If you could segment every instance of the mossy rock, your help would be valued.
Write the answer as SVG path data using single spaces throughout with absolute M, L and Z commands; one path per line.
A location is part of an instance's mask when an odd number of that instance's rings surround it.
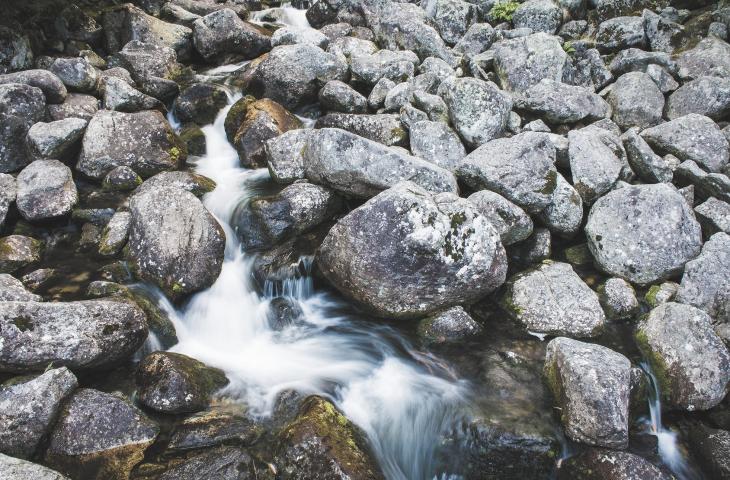
M 229 142 L 233 142 L 236 133 L 242 124 L 248 111 L 249 106 L 256 101 L 256 98 L 250 95 L 247 95 L 234 103 L 228 111 L 224 124 L 224 128 Z
M 185 143 L 187 150 L 190 155 L 201 156 L 206 153 L 206 138 L 201 128 L 196 124 L 187 124 L 182 127 L 179 135 L 181 140 Z

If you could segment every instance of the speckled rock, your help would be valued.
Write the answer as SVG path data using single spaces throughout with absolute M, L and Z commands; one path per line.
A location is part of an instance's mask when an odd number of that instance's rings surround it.
M 568 57 L 556 37 L 545 33 L 536 33 L 528 36 L 501 41 L 492 46 L 494 53 L 494 67 L 503 88 L 510 91 L 521 92 L 547 78 L 558 82 L 562 80 L 564 67 Z
M 628 447 L 628 429 L 631 363 L 626 357 L 608 348 L 563 337 L 552 339 L 547 348 L 544 372 L 555 399 L 566 434 L 572 440 L 590 445 L 622 449 Z
M 102 80 L 103 102 L 104 109 L 128 112 L 135 112 L 143 110 L 158 110 L 165 111 L 165 107 L 158 99 L 140 92 L 122 79 L 113 77 L 107 77 Z
M 666 117 L 671 120 L 693 113 L 706 116 L 714 120 L 719 121 L 730 112 L 730 79 L 713 76 L 705 76 L 686 83 L 673 92 L 668 98 L 666 106 Z
M 228 104 L 228 97 L 227 90 L 222 86 L 211 83 L 193 83 L 180 92 L 173 105 L 173 109 L 178 118 L 182 122 L 193 122 L 201 126 L 212 123 L 221 109 Z
M 646 44 L 646 37 L 644 27 L 644 22 L 642 16 L 623 16 L 609 19 L 600 23 L 596 36 L 596 45 L 599 50 L 603 52 L 614 52 L 634 47 L 639 48 L 643 48 Z
M 40 89 L 26 84 L 0 84 L 0 173 L 6 173 L 18 170 L 29 163 L 33 159 L 27 154 L 25 139 L 27 133 L 32 125 L 43 119 L 45 112 L 45 97 Z
M 469 196 L 468 200 L 475 205 L 480 214 L 487 218 L 500 236 L 502 244 L 506 246 L 519 242 L 527 238 L 532 234 L 533 228 L 533 223 L 529 216 L 521 208 L 500 195 L 488 190 L 482 190 Z
M 46 467 L 21 459 L 0 454 L 0 474 L 4 478 L 15 480 L 68 480 L 68 477 Z
M 51 66 L 51 72 L 57 76 L 64 84 L 70 90 L 83 93 L 91 93 L 95 92 L 98 86 L 100 78 L 99 71 L 84 59 L 80 58 L 57 58 Z
M 22 268 L 37 262 L 41 260 L 42 246 L 42 242 L 30 237 L 18 235 L 10 235 L 5 237 L 0 237 L 0 273 L 12 273 Z
M 477 7 L 471 3 L 461 0 L 427 0 L 420 5 L 425 12 L 427 17 L 431 19 L 436 29 L 447 44 L 453 45 L 461 39 L 470 26 L 477 21 Z
M 29 130 L 27 136 L 27 143 L 32 155 L 37 158 L 54 159 L 61 159 L 74 152 L 83 135 L 88 122 L 87 120 L 78 118 L 68 118 L 62 120 L 54 121 L 49 123 L 39 122 L 34 124 Z
M 338 80 L 331 80 L 325 84 L 323 88 L 320 90 L 318 95 L 320 103 L 326 110 L 347 113 L 366 113 L 368 105 L 365 97 L 347 84 Z
M 701 204 L 696 206 L 694 210 L 703 228 L 703 233 L 708 237 L 718 232 L 730 233 L 730 204 L 717 199 L 711 196 L 708 200 Z
M 48 105 L 48 113 L 51 120 L 56 121 L 68 118 L 80 118 L 86 120 L 90 120 L 99 109 L 99 101 L 91 95 L 75 93 L 69 93 L 66 99 L 63 103 L 55 105 Z
M 104 178 L 102 182 L 103 189 L 113 191 L 132 191 L 143 183 L 142 179 L 130 166 L 122 165 L 111 170 Z
M 13 83 L 20 83 L 39 88 L 43 93 L 48 103 L 53 104 L 58 104 L 63 103 L 67 96 L 67 90 L 60 78 L 48 70 L 38 69 L 31 69 L 0 75 L 0 84 Z
M 322 244 L 317 255 L 317 262 L 324 276 L 346 296 L 364 305 L 376 314 L 396 318 L 408 318 L 417 317 L 459 304 L 470 303 L 492 291 L 504 281 L 506 270 L 506 256 L 497 233 L 485 218 L 468 202 L 450 193 L 432 195 L 410 182 L 403 182 L 375 197 L 343 218 L 332 228 Z
M 228 54 L 233 54 L 246 59 L 253 59 L 271 49 L 271 37 L 263 28 L 240 19 L 234 10 L 224 8 L 200 18 L 193 23 L 193 40 L 195 48 L 205 60 L 210 61 Z
M 272 178 L 276 183 L 287 184 L 305 178 L 304 157 L 303 153 L 311 136 L 316 135 L 313 130 L 307 129 L 291 130 L 271 139 L 267 140 L 265 144 L 265 151 L 268 168 Z
M 113 256 L 120 252 L 126 243 L 128 238 L 129 230 L 131 223 L 131 216 L 130 212 L 124 211 L 118 211 L 112 217 L 109 222 L 104 228 L 99 244 L 99 254 L 105 256 Z
M 495 29 L 488 23 L 476 23 L 471 26 L 460 40 L 456 44 L 453 50 L 458 53 L 471 55 L 475 55 L 486 51 L 493 43 L 496 36 Z
M 558 474 L 558 480 L 629 480 L 640 479 L 647 480 L 670 480 L 674 478 L 661 470 L 643 457 L 627 452 L 604 449 L 592 448 L 582 453 L 564 460 L 561 464 Z
M 172 171 L 168 172 L 161 172 L 149 178 L 136 190 L 135 194 L 170 187 L 178 188 L 187 191 L 200 198 L 207 193 L 213 191 L 216 186 L 215 182 L 209 178 L 202 175 L 186 171 Z
M 224 446 L 216 448 L 204 450 L 167 470 L 159 476 L 159 480 L 215 480 L 219 479 L 234 480 L 248 480 L 257 477 L 258 473 L 254 459 L 243 448 L 231 446 Z
M 535 32 L 544 32 L 550 34 L 554 34 L 562 24 L 563 18 L 563 12 L 560 6 L 553 0 L 529 0 L 519 6 L 515 11 L 512 17 L 512 21 L 514 28 L 528 28 Z
M 424 159 L 450 171 L 454 171 L 466 155 L 466 151 L 457 134 L 446 123 L 427 120 L 414 122 L 410 127 L 409 133 L 411 153 L 416 156 Z
M 705 471 L 713 478 L 728 478 L 730 474 L 730 431 L 721 429 L 711 428 L 699 423 L 690 428 L 689 440 L 688 443 L 693 455 L 697 458 Z
M 679 288 L 679 284 L 669 281 L 665 281 L 658 285 L 652 285 L 646 293 L 644 297 L 647 304 L 651 307 L 655 307 L 668 302 L 673 301 Z
M 42 298 L 38 295 L 36 295 L 27 290 L 21 281 L 8 274 L 2 273 L 0 276 L 0 301 L 42 301 Z
M 330 113 L 319 118 L 315 124 L 315 128 L 319 129 L 324 128 L 336 128 L 346 130 L 351 133 L 387 146 L 407 146 L 409 137 L 408 131 L 397 114 L 358 114 Z
M 635 291 L 629 282 L 619 278 L 610 278 L 598 288 L 599 299 L 608 319 L 613 320 L 622 320 L 632 318 L 639 310 L 639 303 Z
M 351 68 L 352 78 L 355 82 L 373 86 L 377 84 L 383 79 L 396 83 L 408 80 L 415 75 L 415 66 L 419 61 L 418 56 L 409 51 L 402 51 L 380 50 L 373 54 L 356 56 L 351 59 Z
M 597 94 L 584 87 L 568 85 L 552 79 L 544 79 L 526 90 L 515 102 L 515 107 L 538 115 L 547 122 L 560 124 L 584 121 L 590 122 L 608 117 L 611 111 L 607 102 Z
M 635 334 L 637 343 L 658 381 L 662 403 L 670 408 L 684 409 L 689 411 L 709 409 L 719 404 L 728 392 L 730 384 L 730 353 L 712 328 L 711 319 L 705 312 L 689 305 L 670 302 L 654 308 L 638 326 Z
M 671 182 L 673 175 L 673 170 L 663 157 L 657 155 L 640 135 L 638 128 L 630 128 L 621 137 L 627 155 L 627 159 L 633 171 L 637 173 L 640 178 L 646 182 L 651 183 L 666 183 Z
M 17 178 L 17 190 L 16 205 L 21 215 L 27 220 L 32 222 L 56 218 L 70 213 L 78 201 L 78 194 L 70 168 L 57 160 L 36 160 L 22 170 Z
M 644 72 L 631 72 L 620 76 L 612 86 L 607 100 L 613 111 L 612 118 L 616 124 L 623 129 L 638 127 L 642 129 L 661 123 L 665 100 L 664 96 L 653 80 Z
M 698 78 L 702 76 L 718 76 L 727 77 L 730 73 L 730 45 L 721 39 L 710 36 L 701 41 L 693 48 L 682 52 L 677 58 L 677 63 L 682 70 L 684 75 L 690 78 Z
M 456 306 L 428 317 L 420 321 L 418 325 L 418 335 L 425 343 L 443 343 L 460 340 L 467 337 L 476 335 L 482 331 L 481 325 L 474 320 L 461 306 Z
M 289 26 L 284 26 L 275 31 L 271 38 L 271 46 L 298 44 L 304 43 L 311 44 L 323 49 L 327 49 L 330 41 L 326 35 L 315 29 L 309 27 Z M 361 40 L 355 39 L 352 40 Z
M 558 173 L 555 190 L 553 192 L 550 202 L 547 207 L 538 214 L 538 218 L 550 231 L 563 237 L 570 238 L 578 232 L 581 226 L 583 218 L 583 202 L 579 193 L 563 176 Z
M 1 229 L 10 209 L 10 205 L 15 202 L 17 190 L 16 179 L 12 176 L 8 174 L 0 173 L 0 227 Z
M 302 122 L 278 103 L 269 99 L 261 99 L 254 102 L 249 105 L 242 123 L 238 128 L 233 138 L 232 143 L 238 152 L 241 166 L 252 168 L 264 166 L 266 161 L 265 150 L 265 142 L 287 131 L 301 128 Z

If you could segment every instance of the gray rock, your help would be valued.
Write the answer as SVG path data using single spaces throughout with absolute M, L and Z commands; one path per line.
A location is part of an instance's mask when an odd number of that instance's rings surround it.
M 104 178 L 102 184 L 104 189 L 114 191 L 132 191 L 143 183 L 142 178 L 131 168 L 125 165 L 121 165 L 111 170 Z
M 617 53 L 611 62 L 609 68 L 614 75 L 620 75 L 635 71 L 646 72 L 651 65 L 655 65 L 664 68 L 671 74 L 676 73 L 678 68 L 676 63 L 672 59 L 670 55 L 664 52 L 647 52 L 637 48 L 628 48 Z
M 225 245 L 225 236 L 222 228 L 215 219 L 192 193 L 173 187 L 165 187 L 141 192 L 130 199 L 131 224 L 128 243 L 129 257 L 132 267 L 140 279 L 157 284 L 170 298 L 177 299 L 187 294 L 209 287 L 216 279 L 221 271 Z
M 547 347 L 544 372 L 560 411 L 561 419 L 567 435 L 572 440 L 591 445 L 622 449 L 628 446 L 628 429 L 631 363 L 626 357 L 608 348 L 562 337 L 551 340 Z
M 487 218 L 500 236 L 502 244 L 506 246 L 519 242 L 528 238 L 532 233 L 533 227 L 533 223 L 529 216 L 519 207 L 505 198 L 498 194 L 487 190 L 483 190 L 470 195 L 467 199 L 475 205 L 480 214 Z
M 683 38 L 685 31 L 683 26 L 645 8 L 642 14 L 647 44 L 650 50 L 672 53 L 677 47 L 682 45 Z
M 20 169 L 32 160 L 27 153 L 25 139 L 27 132 L 32 125 L 42 120 L 45 114 L 45 99 L 42 91 L 38 88 L 23 84 L 0 84 L 0 173 L 9 173 Z
M 349 61 L 356 57 L 373 55 L 379 50 L 378 46 L 372 41 L 348 36 L 334 39 L 326 46 L 326 51 L 334 55 L 343 56 Z
M 75 58 L 57 58 L 51 66 L 51 70 L 64 84 L 69 89 L 76 92 L 87 93 L 91 93 L 95 92 L 98 86 L 100 78 L 99 71 L 83 58 L 79 57 Z
M 510 138 L 493 140 L 481 146 L 466 157 L 457 171 L 457 176 L 474 190 L 488 189 L 498 193 L 532 214 L 538 213 L 550 204 L 556 187 L 558 173 L 555 168 L 555 148 L 546 134 L 530 132 L 526 132 Z
M 255 461 L 243 448 L 231 446 L 223 446 L 212 449 L 204 450 L 167 470 L 159 476 L 159 480 L 213 480 L 223 478 L 233 480 L 246 480 L 257 475 Z
M 417 55 L 409 51 L 401 51 L 381 50 L 371 55 L 359 55 L 351 58 L 351 71 L 353 81 L 370 85 L 374 85 L 384 78 L 396 82 L 402 82 L 414 76 L 415 70 L 415 66 L 419 60 Z
M 412 102 L 414 106 L 427 114 L 429 119 L 447 124 L 449 123 L 449 118 L 448 107 L 442 98 L 438 95 L 434 95 L 419 91 L 414 91 Z
M 19 235 L 11 235 L 4 237 L 0 237 L 0 273 L 12 273 L 24 267 L 40 261 L 42 248 L 42 242 L 33 238 Z
M 69 480 L 67 477 L 55 471 L 40 465 L 24 460 L 0 454 L 0 474 L 5 478 L 13 480 Z
M 461 161 L 466 155 L 466 151 L 457 134 L 443 122 L 435 122 L 426 120 L 416 122 L 410 126 L 410 147 L 413 155 L 424 159 L 448 170 L 454 171 Z
M 216 186 L 214 181 L 205 176 L 185 171 L 174 171 L 170 172 L 161 172 L 148 179 L 136 190 L 135 194 L 170 187 L 178 188 L 189 192 L 199 198 L 212 191 Z
M 730 202 L 730 178 L 724 174 L 716 173 L 708 173 L 691 160 L 688 160 L 683 162 L 674 169 L 674 176 L 680 184 L 690 184 L 695 188 L 697 195 L 701 198 L 715 197 L 723 201 Z M 668 154 L 665 159 L 673 156 Z
M 585 203 L 590 204 L 612 189 L 614 185 L 620 177 L 624 165 L 622 161 L 610 147 L 605 144 L 602 138 L 595 130 L 587 129 L 571 130 L 568 135 L 570 168 L 574 186 Z
M 603 21 L 615 17 L 635 13 L 640 13 L 645 8 L 652 8 L 654 5 L 651 0 L 595 0 L 592 4 L 595 4 L 596 11 L 599 21 Z
M 339 129 L 325 128 L 310 137 L 304 154 L 304 164 L 306 177 L 312 182 L 329 187 L 345 195 L 360 198 L 369 198 L 403 180 L 410 180 L 430 192 L 458 192 L 458 187 L 454 175 L 447 171 L 429 162 L 397 152 L 383 145 Z
M 48 113 L 51 120 L 56 121 L 68 118 L 80 118 L 89 121 L 99 109 L 99 101 L 94 97 L 90 95 L 74 93 L 69 93 L 66 99 L 62 104 L 54 105 L 48 105 Z
M 650 365 L 658 382 L 662 401 L 667 407 L 689 410 L 707 410 L 719 404 L 728 392 L 730 381 L 730 353 L 712 328 L 711 319 L 705 312 L 689 305 L 669 302 L 654 308 L 645 319 L 641 321 L 637 328 L 636 335 L 637 344 Z
M 37 158 L 50 159 L 57 159 L 64 158 L 75 152 L 87 126 L 88 121 L 80 118 L 68 118 L 48 123 L 42 122 L 35 123 L 28 131 L 27 138 L 28 147 L 32 155 Z
M 589 247 L 599 267 L 610 275 L 623 278 L 633 283 L 644 285 L 667 278 L 681 270 L 687 262 L 699 254 L 702 242 L 700 225 L 696 220 L 693 212 L 680 193 L 669 184 L 628 186 L 612 191 L 597 201 L 591 209 L 585 229 Z
M 105 109 L 127 112 L 136 112 L 142 110 L 165 110 L 164 105 L 157 99 L 141 92 L 137 90 L 121 79 L 113 77 L 107 77 L 102 81 L 103 103 Z
M 533 234 L 526 240 L 510 247 L 509 258 L 511 262 L 521 267 L 528 267 L 540 263 L 545 260 L 549 259 L 552 253 L 552 240 L 550 231 L 546 228 L 537 227 L 533 229 Z
M 478 334 L 482 331 L 482 327 L 460 306 L 456 306 L 428 317 L 420 321 L 418 325 L 418 334 L 421 339 L 427 343 L 445 343 L 458 340 Z
M 421 3 L 421 7 L 425 12 L 427 17 L 430 18 L 444 42 L 450 45 L 456 44 L 464 35 L 471 25 L 477 21 L 477 7 L 471 3 L 461 0 L 426 0 Z
M 193 26 L 194 21 L 202 17 L 201 16 L 191 12 L 171 2 L 163 4 L 160 10 L 160 17 L 164 20 L 169 22 L 183 25 L 189 28 Z
M 670 153 L 682 160 L 692 160 L 711 172 L 720 172 L 728 163 L 730 152 L 727 140 L 717 125 L 709 118 L 696 114 L 689 114 L 684 116 L 642 131 L 641 136 L 660 154 Z
M 2 229 L 3 224 L 9 211 L 10 205 L 15 201 L 17 190 L 16 181 L 14 177 L 8 174 L 0 173 L 0 229 Z
M 471 26 L 456 44 L 453 49 L 454 52 L 469 55 L 475 55 L 483 52 L 490 48 L 496 37 L 494 28 L 489 23 L 476 23 Z
M 282 45 L 299 44 L 305 43 L 313 45 L 323 49 L 327 49 L 329 42 L 329 38 L 325 35 L 315 29 L 306 27 L 285 26 L 275 31 L 271 38 L 271 47 Z
M 227 54 L 233 54 L 246 59 L 253 59 L 271 49 L 271 39 L 264 29 L 240 19 L 234 11 L 226 8 L 209 14 L 195 21 L 193 25 L 193 41 L 196 49 L 205 60 L 209 61 Z
M 501 298 L 500 303 L 509 315 L 530 332 L 551 335 L 563 335 L 581 338 L 598 336 L 603 332 L 605 316 L 596 294 L 582 281 L 569 264 L 557 262 L 547 261 L 537 267 L 514 276 L 507 281 L 505 292 Z
M 594 448 L 567 459 L 561 463 L 558 473 L 558 480 L 566 480 L 584 478 L 608 480 L 631 480 L 640 478 L 646 480 L 670 480 L 674 477 L 666 473 L 641 456 L 626 452 Z
M 48 103 L 55 104 L 63 103 L 67 96 L 67 91 L 66 87 L 58 76 L 47 70 L 37 69 L 27 70 L 0 75 L 0 84 L 13 83 L 17 83 L 26 84 L 41 89 Z
M 646 73 L 650 76 L 662 93 L 668 93 L 676 90 L 679 86 L 679 84 L 665 68 L 655 64 L 651 64 L 646 67 Z
M 113 256 L 120 252 L 126 243 L 128 238 L 131 221 L 131 216 L 130 212 L 122 211 L 118 211 L 112 217 L 109 222 L 104 228 L 99 244 L 99 254 L 105 256 Z
M 645 46 L 646 40 L 643 17 L 637 16 L 625 16 L 623 17 L 617 17 L 601 22 L 596 33 L 596 47 L 603 52 L 614 52 L 634 47 L 641 48 Z
M 343 218 L 332 228 L 319 249 L 316 260 L 324 276 L 345 295 L 363 305 L 378 315 L 399 318 L 417 317 L 456 305 L 472 303 L 497 288 L 504 280 L 506 273 L 506 256 L 497 234 L 486 218 L 482 217 L 470 203 L 451 193 L 433 195 L 410 182 L 403 182 L 375 197 Z
M 718 232 L 730 233 L 730 204 L 717 199 L 711 196 L 707 201 L 699 205 L 694 209 L 698 219 L 703 228 L 703 232 L 707 238 Z
M 730 235 L 723 233 L 716 233 L 704 244 L 700 255 L 686 264 L 681 283 L 676 296 L 676 302 L 691 305 L 705 311 L 709 315 L 718 323 L 726 323 L 730 322 L 730 280 L 730 249 Z
M 189 416 L 175 426 L 167 449 L 174 451 L 186 451 L 206 447 L 211 447 L 226 443 L 234 443 L 246 446 L 255 443 L 261 432 L 261 428 L 254 419 L 249 416 L 245 405 L 215 405 L 205 411 Z M 284 296 L 278 298 L 284 301 Z
M 626 281 L 619 278 L 610 278 L 598 288 L 599 299 L 606 315 L 609 320 L 623 320 L 632 318 L 639 310 L 639 303 L 634 288 Z
M 560 6 L 552 0 L 528 0 L 517 8 L 512 17 L 512 22 L 515 28 L 528 28 L 535 32 L 544 32 L 550 34 L 554 34 L 562 24 L 563 18 L 563 12 Z
M 501 86 L 508 91 L 523 92 L 532 86 L 547 78 L 558 82 L 562 80 L 564 67 L 568 56 L 563 49 L 557 38 L 545 33 L 536 33 L 529 36 L 496 42 L 492 49 L 494 53 L 494 68 L 499 78 Z
M 319 101 L 323 108 L 331 111 L 349 113 L 367 113 L 368 103 L 366 98 L 347 84 L 338 80 L 331 80 L 325 84 L 323 88 L 319 91 Z
M 21 281 L 8 274 L 2 273 L 0 276 L 0 301 L 42 301 L 41 297 L 32 293 L 26 289 Z
M 593 122 L 609 116 L 611 112 L 609 105 L 603 98 L 584 87 L 568 85 L 551 79 L 545 79 L 527 89 L 515 102 L 515 107 L 539 115 L 547 121 L 555 124 L 575 123 L 581 121 Z
M 63 365 L 73 369 L 92 369 L 112 366 L 130 357 L 144 342 L 148 333 L 144 313 L 135 305 L 118 301 L 94 300 L 64 303 L 10 302 L 0 303 L 0 324 L 3 328 L 0 332 L 3 342 L 0 351 L 0 370 L 17 373 L 41 371 L 51 363 L 56 366 Z
M 681 69 L 683 76 L 691 79 L 695 79 L 704 76 L 718 76 L 727 77 L 730 73 L 730 45 L 723 40 L 713 37 L 708 37 L 701 41 L 693 48 L 682 52 L 677 58 L 676 62 Z
M 69 168 L 58 160 L 36 160 L 22 170 L 17 178 L 17 192 L 16 205 L 21 215 L 28 221 L 41 221 L 59 217 L 69 214 L 78 201 L 78 193 Z
M 228 104 L 228 99 L 227 90 L 223 87 L 219 85 L 211 83 L 193 83 L 180 92 L 173 105 L 173 109 L 178 118 L 182 122 L 193 122 L 199 125 L 205 125 L 213 122 L 221 109 Z
M 693 113 L 706 116 L 718 121 L 730 113 L 730 79 L 718 77 L 701 77 L 686 83 L 669 96 L 666 106 L 666 115 L 668 119 L 673 120 L 688 114 Z
M 133 79 L 137 82 L 139 87 L 149 95 L 159 88 L 154 85 L 159 83 L 164 84 L 161 80 L 168 79 L 178 74 L 182 70 L 182 65 L 178 63 L 175 49 L 152 42 L 146 43 L 135 39 L 126 44 L 115 56 L 122 67 L 129 71 Z M 173 89 L 173 93 L 177 93 L 177 85 Z
M 646 73 L 638 72 L 630 72 L 619 77 L 613 85 L 608 97 L 608 101 L 613 111 L 612 119 L 624 130 L 635 126 L 642 129 L 661 123 L 664 104 L 664 96 L 652 79 Z
M 268 168 L 272 178 L 275 182 L 285 184 L 291 183 L 298 179 L 305 179 L 304 155 L 304 151 L 311 136 L 316 135 L 313 130 L 305 129 L 291 130 L 271 139 L 267 140 L 265 144 L 265 150 Z
M 690 428 L 688 443 L 692 453 L 702 466 L 704 471 L 708 472 L 712 478 L 727 478 L 730 473 L 730 465 L 728 460 L 730 451 L 730 431 L 722 429 L 710 428 L 698 422 Z M 727 428 L 725 423 L 722 428 Z
M 675 297 L 679 288 L 679 284 L 669 281 L 661 283 L 660 285 L 652 285 L 646 293 L 644 298 L 646 302 L 651 308 L 674 300 Z
M 439 88 L 439 95 L 442 96 L 448 108 L 451 121 L 455 129 L 469 146 L 476 147 L 499 137 L 504 133 L 512 106 L 512 101 L 508 94 L 501 91 L 493 84 L 472 78 L 452 78 L 443 82 Z
M 127 479 L 135 465 L 141 462 L 145 451 L 155 440 L 160 429 L 140 411 L 126 400 L 111 394 L 91 389 L 79 389 L 69 400 L 62 410 L 60 418 L 51 436 L 44 460 L 45 463 L 76 478 L 94 478 Z
M 50 370 L 37 377 L 9 385 L 0 387 L 0 424 L 2 428 L 0 435 L 0 449 L 4 453 L 22 458 L 30 458 L 36 453 L 43 438 L 48 434 L 54 423 L 62 403 L 77 388 L 77 378 L 65 367 Z
M 631 128 L 624 133 L 621 138 L 626 151 L 628 161 L 633 171 L 637 173 L 640 178 L 646 182 L 651 183 L 667 183 L 672 181 L 673 175 L 673 170 L 664 158 L 654 153 L 652 149 L 638 133 L 638 128 Z
M 156 111 L 145 111 L 134 113 L 101 111 L 92 118 L 87 127 L 82 144 L 82 149 L 76 169 L 91 178 L 100 180 L 116 167 L 123 165 L 129 166 L 138 174 L 145 178 L 165 170 L 176 170 L 186 158 L 184 146 L 162 114 Z
M 550 202 L 547 207 L 538 214 L 538 218 L 550 231 L 563 237 L 570 238 L 578 232 L 582 223 L 583 217 L 583 202 L 579 193 L 563 176 L 558 173 L 555 187 Z
M 408 146 L 408 132 L 401 121 L 399 115 L 393 114 L 371 114 L 373 115 L 359 114 L 331 113 L 319 118 L 315 124 L 315 128 L 338 128 L 387 146 Z

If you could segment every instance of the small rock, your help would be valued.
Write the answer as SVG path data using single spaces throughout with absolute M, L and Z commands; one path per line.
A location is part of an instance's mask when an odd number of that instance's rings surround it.
M 321 105 L 327 110 L 338 112 L 351 113 L 367 113 L 367 99 L 362 95 L 347 84 L 338 80 L 331 80 L 325 84 L 323 88 L 319 91 L 319 100 Z
M 0 237 L 0 273 L 12 273 L 34 263 L 39 262 L 41 258 L 42 242 L 33 238 L 19 235 L 12 235 L 4 237 Z
M 618 278 L 610 278 L 598 288 L 599 299 L 608 319 L 613 320 L 623 320 L 631 318 L 639 311 L 639 304 L 633 287 L 625 280 Z
M 456 341 L 480 333 L 482 328 L 461 306 L 457 306 L 430 316 L 420 321 L 418 325 L 418 334 L 426 343 L 444 343 L 452 341 Z
M 173 109 L 178 118 L 182 122 L 193 122 L 199 125 L 205 125 L 213 123 L 220 110 L 228 104 L 228 97 L 227 90 L 222 86 L 210 83 L 194 83 L 180 92 L 173 105 Z
M 99 244 L 99 254 L 105 256 L 113 256 L 120 252 L 126 243 L 128 238 L 129 230 L 131 223 L 131 213 L 124 211 L 117 211 L 103 230 Z
M 500 236 L 502 244 L 506 246 L 519 242 L 526 239 L 532 234 L 533 228 L 533 223 L 529 216 L 519 207 L 505 198 L 498 194 L 487 190 L 483 190 L 470 195 L 467 199 L 475 205 L 480 214 L 486 217 Z
M 52 219 L 69 214 L 78 201 L 78 194 L 70 168 L 57 160 L 36 160 L 22 170 L 17 178 L 17 192 L 16 205 L 21 215 L 27 220 L 32 222 Z
M 27 290 L 21 281 L 8 274 L 2 273 L 0 276 L 0 301 L 42 301 L 41 297 L 32 293 Z
M 98 86 L 100 78 L 99 71 L 83 58 L 57 58 L 51 66 L 51 70 L 64 84 L 69 89 L 76 92 L 87 93 L 94 93 Z
M 655 83 L 646 73 L 638 72 L 631 72 L 623 75 L 616 80 L 608 96 L 608 101 L 613 111 L 612 119 L 623 129 L 638 127 L 642 129 L 658 124 L 662 121 L 662 114 L 664 107 L 664 96 Z
M 142 184 L 143 180 L 130 166 L 122 165 L 111 170 L 104 178 L 102 184 L 104 189 L 115 191 L 129 191 L 133 190 Z
M 27 139 L 28 145 L 32 155 L 37 158 L 46 159 L 62 159 L 75 152 L 79 142 L 82 138 L 88 122 L 87 120 L 79 118 L 69 118 L 61 120 L 55 121 L 48 123 L 40 122 L 36 123 L 28 130 Z

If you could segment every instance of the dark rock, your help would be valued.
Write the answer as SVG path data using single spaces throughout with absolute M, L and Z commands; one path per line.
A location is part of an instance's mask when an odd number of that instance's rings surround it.
M 642 457 L 631 453 L 605 449 L 592 448 L 580 454 L 564 460 L 558 472 L 558 480 L 631 480 L 640 478 L 647 480 L 669 480 L 674 477 L 667 474 Z
M 94 97 L 90 95 L 74 93 L 69 93 L 64 102 L 57 105 L 48 105 L 48 113 L 51 120 L 56 121 L 71 118 L 80 118 L 88 121 L 94 116 L 99 109 L 99 101 Z
M 0 75 L 0 84 L 13 83 L 20 83 L 39 88 L 43 93 L 48 103 L 53 104 L 58 104 L 63 103 L 67 96 L 67 91 L 66 87 L 58 76 L 47 70 L 37 69 L 33 69 Z
M 0 237 L 0 273 L 12 273 L 32 264 L 40 261 L 43 243 L 33 238 L 19 235 L 10 235 L 5 237 Z
M 36 160 L 22 170 L 17 178 L 17 192 L 16 205 L 22 217 L 31 222 L 52 219 L 69 214 L 78 201 L 78 193 L 69 168 L 58 160 Z
M 421 339 L 427 343 L 444 343 L 458 340 L 481 333 L 482 327 L 460 306 L 456 306 L 428 317 L 420 321 L 418 325 L 418 334 Z
M 265 146 L 266 141 L 290 130 L 301 128 L 301 121 L 279 104 L 269 99 L 261 99 L 250 104 L 247 109 L 245 117 L 235 133 L 232 142 L 238 152 L 241 165 L 250 168 L 256 168 L 264 166 L 266 161 Z
M 262 28 L 242 20 L 238 16 L 233 10 L 225 8 L 209 14 L 195 21 L 193 25 L 193 41 L 196 49 L 207 62 L 231 53 L 245 59 L 251 59 L 255 58 L 271 49 L 271 39 L 269 34 Z
M 29 130 L 27 136 L 27 141 L 29 149 L 32 155 L 37 158 L 48 159 L 64 159 L 76 153 L 81 139 L 88 123 L 87 120 L 79 118 L 68 118 L 48 123 L 40 122 L 34 124 Z
M 234 480 L 248 480 L 255 479 L 257 474 L 256 466 L 252 457 L 243 450 L 235 447 L 221 447 L 204 451 L 169 469 L 160 476 L 159 480 L 215 480 L 219 479 Z
M 178 119 L 182 122 L 193 122 L 199 125 L 206 125 L 212 123 L 221 109 L 227 105 L 228 99 L 227 91 L 224 87 L 210 83 L 194 83 L 180 92 L 173 105 L 173 109 Z
M 12 83 L 14 84 L 0 84 L 0 173 L 6 173 L 15 171 L 30 163 L 31 159 L 26 150 L 25 139 L 27 133 L 32 125 L 43 119 L 45 112 L 45 97 L 40 89 L 29 85 Z

